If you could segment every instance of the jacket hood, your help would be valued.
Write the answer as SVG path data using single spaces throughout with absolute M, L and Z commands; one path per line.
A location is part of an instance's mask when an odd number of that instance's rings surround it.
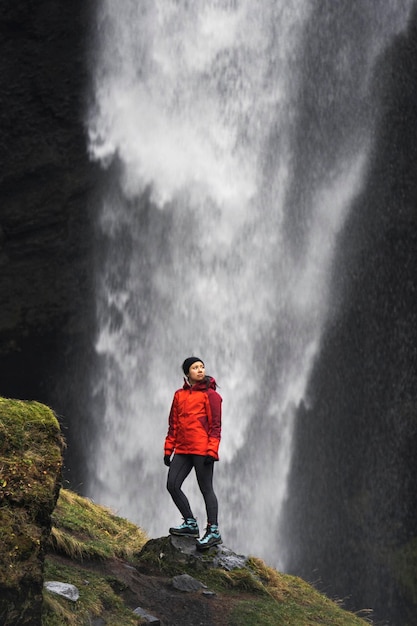
M 189 389 L 192 387 L 194 391 L 195 390 L 205 391 L 210 388 L 214 390 L 216 390 L 217 386 L 217 384 L 214 378 L 210 376 L 206 376 L 204 380 L 192 386 L 189 383 L 185 378 L 184 381 L 183 389 Z

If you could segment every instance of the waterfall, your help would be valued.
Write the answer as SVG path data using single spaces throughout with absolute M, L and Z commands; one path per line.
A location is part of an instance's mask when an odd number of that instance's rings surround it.
M 373 143 L 373 121 L 377 112 L 372 97 L 373 70 L 379 54 L 405 26 L 411 2 L 361 0 L 357 2 L 322 0 L 206 0 L 194 3 L 183 0 L 102 0 L 97 7 L 94 26 L 93 97 L 88 116 L 89 151 L 106 172 L 97 224 L 97 366 L 91 376 L 91 412 L 95 427 L 95 439 L 86 443 L 88 495 L 141 525 L 152 536 L 163 535 L 180 517 L 165 489 L 166 469 L 161 461 L 172 394 L 182 383 L 181 361 L 192 353 L 202 357 L 208 373 L 216 378 L 223 401 L 223 433 L 215 479 L 222 535 L 230 548 L 260 556 L 276 567 L 285 568 L 285 548 L 280 541 L 280 515 L 288 497 L 286 483 L 291 460 L 291 441 L 297 407 L 303 402 L 309 374 L 318 353 L 327 319 L 334 307 L 328 285 L 338 234 L 363 181 Z M 205 521 L 203 502 L 191 476 L 183 486 L 201 523 Z

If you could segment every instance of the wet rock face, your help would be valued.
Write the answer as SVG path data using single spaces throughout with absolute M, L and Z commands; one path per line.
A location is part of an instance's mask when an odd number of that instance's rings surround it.
M 2 375 L 0 393 L 7 396 L 33 398 L 48 401 L 57 373 L 64 358 L 70 358 L 75 346 L 82 343 L 87 332 L 90 287 L 91 241 L 89 198 L 94 172 L 87 155 L 83 120 L 87 78 L 87 31 L 89 3 L 76 0 L 71 3 L 48 0 L 33 3 L 28 0 L 6 0 L 0 4 L 0 76 L 1 84 L 0 165 L 0 367 Z
M 41 626 L 43 571 L 45 552 L 51 529 L 51 515 L 57 499 L 61 482 L 62 455 L 63 443 L 56 417 L 49 408 L 39 403 L 8 400 L 0 397 L 0 503 L 0 625 L 5 626 Z
M 308 406 L 300 406 L 296 428 L 290 491 L 293 495 L 285 511 L 291 571 L 307 579 L 318 579 L 332 597 L 345 597 L 349 588 L 348 607 L 354 611 L 366 606 L 374 608 L 374 619 L 396 624 L 412 623 L 416 614 L 416 588 L 401 562 L 408 563 L 417 534 L 417 502 L 415 489 L 417 430 L 415 407 L 417 400 L 417 363 L 415 347 L 417 343 L 417 276 L 415 271 L 417 244 L 417 189 L 416 178 L 417 152 L 414 140 L 417 127 L 416 94 L 417 5 L 407 32 L 399 37 L 381 59 L 375 83 L 380 91 L 381 117 L 377 129 L 377 141 L 369 172 L 339 241 L 334 280 L 336 294 L 343 292 L 343 307 L 330 323 L 310 383 Z
M 230 548 L 223 545 L 215 546 L 203 551 L 196 550 L 195 539 L 185 536 L 173 536 L 168 536 L 149 540 L 141 550 L 141 567 L 150 570 L 155 568 L 159 571 L 163 570 L 170 574 L 183 574 L 183 568 L 188 567 L 197 572 L 212 568 L 219 568 L 228 571 L 245 567 L 248 560 L 247 556 L 235 554 Z

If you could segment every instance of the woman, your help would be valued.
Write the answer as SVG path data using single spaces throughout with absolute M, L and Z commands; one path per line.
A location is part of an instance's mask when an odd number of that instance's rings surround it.
M 169 468 L 167 488 L 184 519 L 183 524 L 169 529 L 170 534 L 199 538 L 199 529 L 188 500 L 181 488 L 185 479 L 194 467 L 198 484 L 204 499 L 207 513 L 207 525 L 205 534 L 202 539 L 196 539 L 196 549 L 203 550 L 223 542 L 218 527 L 218 501 L 213 489 L 213 476 L 214 462 L 219 460 L 218 453 L 221 435 L 221 409 L 222 399 L 216 391 L 216 383 L 213 377 L 206 376 L 204 363 L 199 357 L 186 358 L 182 366 L 185 377 L 183 388 L 175 392 L 169 417 L 169 427 L 164 448 L 164 462 Z

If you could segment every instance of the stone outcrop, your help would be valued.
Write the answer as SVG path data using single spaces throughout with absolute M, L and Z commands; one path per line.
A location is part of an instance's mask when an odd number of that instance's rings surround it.
M 216 546 L 204 551 L 197 551 L 195 544 L 195 540 L 189 537 L 175 536 L 170 536 L 149 540 L 143 548 L 140 554 L 141 563 L 146 564 L 173 574 L 180 572 L 182 567 L 189 567 L 193 570 L 198 571 L 206 570 L 210 568 L 220 568 L 226 571 L 230 571 L 245 567 L 248 559 L 243 555 L 238 555 L 224 545 Z
M 63 440 L 56 417 L 49 408 L 36 402 L 13 401 L 0 398 L 0 609 L 0 625 L 5 626 L 40 626 L 41 622 L 43 576 L 43 567 L 46 545 L 51 530 L 51 514 L 55 506 L 59 491 L 61 478 Z

